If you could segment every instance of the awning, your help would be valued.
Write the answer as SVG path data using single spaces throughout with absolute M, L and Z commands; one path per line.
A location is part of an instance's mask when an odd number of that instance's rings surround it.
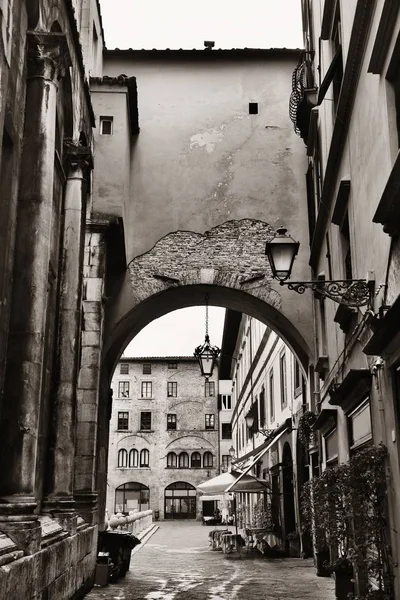
M 231 472 L 227 472 L 213 478 L 197 486 L 198 490 L 208 495 L 224 494 L 229 491 L 232 486 L 240 479 L 240 489 L 235 491 L 255 493 L 255 492 L 259 493 L 269 488 L 267 481 L 260 480 L 250 475 L 244 474 L 238 471 L 231 470 Z
M 278 434 L 272 441 L 263 448 L 258 453 L 253 456 L 253 460 L 251 462 L 244 470 L 234 483 L 232 483 L 226 490 L 226 492 L 244 492 L 248 490 L 238 489 L 240 488 L 239 484 L 244 477 L 249 477 L 247 474 L 251 469 L 266 453 L 283 435 L 287 433 L 287 428 L 286 428 Z M 256 481 L 261 481 L 260 479 Z

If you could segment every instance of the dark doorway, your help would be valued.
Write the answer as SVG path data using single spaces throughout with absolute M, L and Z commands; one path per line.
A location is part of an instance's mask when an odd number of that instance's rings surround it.
M 291 449 L 288 443 L 286 442 L 283 448 L 282 461 L 283 494 L 284 535 L 286 537 L 291 532 L 295 531 L 296 527 L 295 514 L 294 499 L 293 476 L 293 465 Z
M 165 519 L 196 519 L 196 491 L 195 487 L 188 483 L 184 482 L 176 482 L 166 487 L 165 492 L 165 508 L 164 515 Z

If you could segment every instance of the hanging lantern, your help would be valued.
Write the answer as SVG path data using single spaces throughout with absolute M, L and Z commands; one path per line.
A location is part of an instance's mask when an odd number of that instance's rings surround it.
M 208 332 L 208 295 L 206 295 L 206 320 L 205 341 L 203 345 L 199 345 L 195 350 L 194 353 L 195 358 L 198 360 L 201 372 L 204 377 L 208 378 L 212 376 L 214 367 L 218 356 L 220 353 L 220 348 L 211 345 Z

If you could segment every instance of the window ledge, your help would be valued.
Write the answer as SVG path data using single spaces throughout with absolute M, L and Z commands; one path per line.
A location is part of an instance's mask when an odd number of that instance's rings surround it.
M 143 396 L 139 397 L 136 399 L 141 400 L 154 400 L 155 398 L 154 396 L 148 397 L 141 397 Z
M 139 428 L 138 433 L 153 433 L 156 431 L 154 430 L 140 429 Z
M 115 431 L 119 433 L 132 433 L 133 431 L 134 430 L 128 429 L 118 429 L 118 427 Z

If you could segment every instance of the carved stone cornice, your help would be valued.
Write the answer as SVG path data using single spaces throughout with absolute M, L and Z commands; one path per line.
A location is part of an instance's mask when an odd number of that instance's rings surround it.
M 67 42 L 66 37 L 63 33 L 52 33 L 32 31 L 27 31 L 27 37 L 28 59 L 28 79 L 42 78 L 55 83 L 65 74 L 65 70 L 72 65 Z

